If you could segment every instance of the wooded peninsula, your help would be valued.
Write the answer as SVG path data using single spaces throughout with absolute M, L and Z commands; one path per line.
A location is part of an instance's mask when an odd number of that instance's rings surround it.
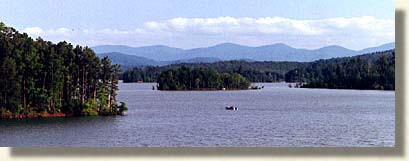
M 203 87 L 209 80 L 208 76 L 213 75 L 208 73 L 208 71 L 216 72 L 231 75 L 237 75 L 234 77 L 242 77 L 251 82 L 284 82 L 298 83 L 302 84 L 301 88 L 320 88 L 343 89 L 364 89 L 391 90 L 395 89 L 395 50 L 385 51 L 372 53 L 350 57 L 336 58 L 311 62 L 282 62 L 266 61 L 260 62 L 238 61 L 224 61 L 212 63 L 187 63 L 175 64 L 161 67 L 155 66 L 151 66 L 140 68 L 133 68 L 125 71 L 121 76 L 124 82 L 159 82 L 161 87 L 158 89 L 168 89 L 169 86 L 173 90 L 181 89 L 185 90 L 194 87 Z M 179 74 L 185 72 L 186 68 L 193 69 L 199 69 L 207 73 L 201 76 L 196 76 L 188 81 L 189 75 Z M 214 83 L 220 85 L 219 80 L 211 78 L 210 85 Z M 182 79 L 184 83 L 179 83 Z M 167 86 L 162 87 L 163 83 Z
M 57 44 L 39 38 L 34 40 L 25 33 L 20 33 L 13 28 L 5 26 L 5 23 L 0 23 L 0 114 L 1 118 L 21 118 L 44 117 L 78 116 L 99 115 L 119 115 L 126 111 L 125 103 L 121 102 L 119 106 L 116 99 L 120 69 L 120 65 L 112 65 L 110 60 L 106 57 L 100 60 L 90 48 L 77 45 L 75 48 L 72 44 L 65 42 L 61 42 Z

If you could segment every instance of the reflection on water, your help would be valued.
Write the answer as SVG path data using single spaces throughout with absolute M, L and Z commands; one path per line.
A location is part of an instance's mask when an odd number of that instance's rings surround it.
M 296 147 L 315 146 L 359 147 L 374 146 L 389 147 L 395 145 L 395 117 L 394 109 L 395 99 L 393 91 L 350 90 L 304 89 L 288 88 L 285 83 L 265 84 L 258 84 L 266 87 L 262 90 L 232 91 L 152 91 L 153 84 L 125 84 L 120 84 L 118 99 L 127 103 L 129 110 L 127 116 L 36 119 L 24 120 L 0 120 L 0 146 L 26 147 L 31 146 L 64 146 L 87 147 L 141 147 L 145 146 L 156 147 L 200 147 L 204 146 L 217 147 Z M 233 105 L 239 107 L 239 111 L 228 111 L 223 107 Z

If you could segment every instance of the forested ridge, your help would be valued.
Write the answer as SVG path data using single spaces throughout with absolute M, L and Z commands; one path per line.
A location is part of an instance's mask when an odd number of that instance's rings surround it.
M 135 68 L 127 70 L 121 75 L 124 82 L 154 82 L 158 81 L 158 76 L 164 71 L 171 69 L 179 70 L 182 66 L 194 69 L 198 68 L 214 70 L 220 73 L 235 74 L 239 74 L 251 82 L 280 82 L 282 81 L 303 83 L 305 88 L 331 88 L 354 89 L 370 89 L 395 90 L 394 75 L 395 59 L 394 54 L 394 50 L 390 50 L 349 57 L 328 59 L 311 62 L 276 62 L 270 61 L 258 62 L 236 61 L 224 61 L 213 63 L 187 63 L 177 64 L 161 67 L 153 67 Z
M 309 65 L 303 68 L 298 68 L 290 71 L 285 74 L 285 78 L 287 82 L 303 82 L 307 83 L 300 87 L 309 88 L 320 88 L 343 89 L 367 89 L 390 90 L 395 90 L 395 51 L 393 50 L 386 51 L 352 57 L 322 60 L 310 63 Z
M 12 27 L 7 27 L 4 23 L 0 23 L 0 113 L 3 118 L 40 117 L 55 116 L 103 115 L 112 115 L 121 114 L 126 108 L 124 103 L 117 105 L 116 95 L 117 95 L 120 66 L 111 64 L 111 61 L 106 57 L 100 60 L 92 50 L 88 47 L 76 46 L 66 42 L 60 42 L 56 44 L 39 38 L 34 40 L 25 33 L 20 33 Z
M 258 62 L 251 62 L 235 60 L 236 61 L 223 61 L 212 63 L 187 63 L 175 64 L 161 67 L 147 66 L 149 67 L 137 68 L 137 67 L 124 71 L 121 77 L 125 83 L 132 82 L 153 82 L 157 81 L 158 75 L 163 71 L 170 69 L 177 69 L 183 66 L 190 68 L 203 68 L 215 70 L 220 73 L 239 74 L 243 76 L 247 79 L 252 82 L 278 82 L 285 81 L 284 74 L 290 70 L 303 67 L 307 65 L 307 63 L 293 62 L 274 62 L 270 61 Z

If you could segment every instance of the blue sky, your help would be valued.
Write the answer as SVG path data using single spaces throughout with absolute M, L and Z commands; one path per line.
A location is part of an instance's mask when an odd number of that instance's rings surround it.
M 66 0 L 62 1 L 48 0 L 0 0 L 0 20 L 34 37 L 40 36 L 53 41 L 65 40 L 76 43 L 92 46 L 106 44 L 121 44 L 135 46 L 153 45 L 160 44 L 184 48 L 190 48 L 208 46 L 224 42 L 230 42 L 253 46 L 277 43 L 285 43 L 295 47 L 306 48 L 318 48 L 323 46 L 336 44 L 355 49 L 359 49 L 394 41 L 394 0 L 251 0 L 137 0 Z

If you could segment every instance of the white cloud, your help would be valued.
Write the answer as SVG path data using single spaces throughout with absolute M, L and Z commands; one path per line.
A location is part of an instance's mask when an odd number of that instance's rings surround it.
M 394 20 L 384 20 L 366 16 L 365 17 L 343 18 L 333 18 L 317 20 L 300 20 L 278 17 L 252 18 L 245 17 L 243 18 L 225 17 L 211 18 L 176 18 L 160 22 L 156 22 L 154 21 L 145 23 L 145 28 L 146 30 L 174 32 L 188 32 L 194 31 L 204 33 L 204 34 L 217 32 L 218 33 L 249 34 L 273 34 L 304 35 L 320 35 L 329 34 L 343 30 L 349 30 L 352 32 L 374 32 L 389 33 L 394 32 Z
M 38 36 L 42 34 L 43 34 L 44 30 L 39 27 L 28 27 L 30 28 L 26 28 L 22 31 L 28 34 L 29 35 L 34 36 Z
M 31 27 L 23 29 L 23 33 L 24 32 L 33 37 L 44 36 L 60 36 L 67 37 L 71 36 L 74 31 L 67 28 L 62 27 L 62 28 L 55 29 L 51 29 L 45 30 L 39 27 Z
M 71 30 L 67 28 L 62 27 L 62 28 L 55 29 L 51 29 L 47 31 L 48 34 L 55 35 L 60 35 L 65 36 L 67 37 L 71 35 L 73 31 L 71 28 Z
M 45 30 L 38 27 L 33 27 L 22 30 L 33 36 L 41 36 L 45 38 L 49 37 L 55 40 L 60 40 L 71 38 L 79 43 L 84 43 L 89 45 L 112 44 L 123 44 L 137 46 L 146 45 L 163 44 L 177 47 L 190 48 L 201 46 L 209 46 L 217 43 L 226 42 L 240 43 L 246 45 L 251 45 L 255 46 L 280 42 L 289 44 L 296 47 L 315 48 L 333 44 L 341 45 L 353 49 L 358 49 L 377 45 L 388 42 L 394 41 L 395 27 L 394 20 L 384 19 L 378 19 L 374 17 L 366 16 L 362 17 L 355 17 L 349 18 L 341 17 L 312 20 L 302 20 L 279 17 L 265 17 L 257 18 L 243 17 L 239 18 L 233 17 L 201 18 L 184 18 L 180 17 L 163 21 L 152 21 L 144 23 L 142 26 L 137 26 L 133 29 L 123 30 L 113 28 L 97 29 L 84 29 L 80 31 L 74 31 L 68 28 L 49 29 Z

